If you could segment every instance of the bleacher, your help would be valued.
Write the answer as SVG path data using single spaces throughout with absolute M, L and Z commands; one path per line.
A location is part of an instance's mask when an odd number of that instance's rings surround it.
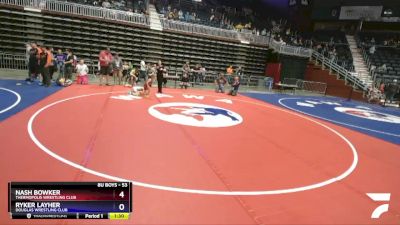
M 364 53 L 364 57 L 367 62 L 370 69 L 375 67 L 374 73 L 376 77 L 377 83 L 384 82 L 390 82 L 395 79 L 400 80 L 400 34 L 392 32 L 362 32 L 358 34 L 359 45 L 363 48 Z M 375 51 L 370 52 L 372 45 Z
M 393 47 L 400 47 L 400 33 L 390 32 L 360 32 L 358 36 L 360 43 L 362 43 L 365 45 L 390 46 Z
M 60 48 L 64 49 L 71 48 L 78 57 L 97 62 L 98 52 L 108 46 L 114 52 L 118 52 L 123 59 L 137 65 L 143 59 L 147 62 L 154 63 L 160 59 L 173 71 L 179 69 L 185 61 L 189 60 L 191 65 L 200 64 L 213 73 L 223 72 L 228 65 L 242 66 L 247 75 L 264 75 L 265 61 L 267 53 L 267 46 L 264 47 L 239 43 L 238 41 L 220 40 L 216 37 L 212 38 L 175 32 L 168 30 L 162 32 L 149 29 L 146 21 L 138 23 L 107 19 L 62 14 L 46 10 L 40 13 L 20 10 L 14 8 L 0 9 L 0 18 L 2 26 L 0 28 L 0 51 L 6 52 L 25 53 L 25 42 L 35 41 L 56 49 Z
M 204 3 L 200 3 L 188 0 L 171 0 L 166 4 L 162 1 L 157 1 L 156 4 L 157 11 L 162 15 L 162 17 L 170 19 L 185 22 L 219 28 L 227 29 L 227 27 L 221 25 L 219 17 L 215 11 L 216 19 L 212 21 L 210 21 L 211 14 L 210 9 Z M 181 18 L 177 15 L 180 10 L 183 13 Z M 170 18 L 169 13 L 172 12 L 174 16 Z
M 391 47 L 385 47 L 376 47 L 376 51 L 372 54 L 367 50 L 368 57 L 370 65 L 376 67 L 375 73 L 377 78 L 384 82 L 392 81 L 392 80 L 396 79 L 400 80 L 400 49 Z M 381 68 L 384 65 L 386 65 L 386 69 Z
M 79 4 L 91 6 L 99 7 L 117 10 L 128 11 L 138 13 L 144 13 L 146 12 L 146 8 L 145 3 L 143 0 L 138 1 L 134 1 L 128 0 L 129 1 L 121 0 L 112 1 L 110 0 L 66 0 L 66 2 L 76 3 Z M 103 4 L 104 2 L 108 2 L 107 4 Z
M 317 30 L 311 33 L 304 34 L 304 38 L 313 40 L 313 47 L 316 47 L 318 45 L 322 45 L 322 49 L 321 53 L 326 57 L 331 57 L 330 51 L 331 53 L 334 48 L 336 52 L 336 56 L 333 60 L 339 65 L 350 71 L 354 71 L 353 58 L 348 44 L 345 35 L 345 33 L 337 30 Z

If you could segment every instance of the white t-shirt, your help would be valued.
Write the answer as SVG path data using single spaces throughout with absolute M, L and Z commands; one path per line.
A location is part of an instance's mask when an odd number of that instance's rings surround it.
M 80 76 L 84 76 L 88 74 L 89 70 L 86 64 L 78 64 L 76 67 L 77 75 Z
M 142 71 L 146 71 L 146 65 L 144 61 L 141 61 L 140 64 L 140 70 Z

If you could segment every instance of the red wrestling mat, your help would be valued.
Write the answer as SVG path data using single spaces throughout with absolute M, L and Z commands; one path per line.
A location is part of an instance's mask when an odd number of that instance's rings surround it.
M 0 191 L 3 197 L 0 206 L 0 224 L 16 224 L 22 221 L 11 221 L 7 212 L 7 181 L 76 181 L 129 180 L 134 183 L 133 196 L 133 213 L 131 220 L 112 223 L 140 224 L 398 224 L 400 220 L 400 150 L 398 146 L 337 126 L 308 117 L 246 97 L 233 97 L 208 91 L 165 89 L 165 95 L 157 97 L 153 92 L 150 97 L 140 99 L 127 95 L 127 89 L 120 87 L 72 86 L 51 96 L 0 124 L 2 155 L 0 159 L 1 179 Z M 376 219 L 371 218 L 372 212 L 380 205 L 389 202 L 374 202 L 365 193 L 391 193 L 388 211 Z M 110 224 L 112 221 L 41 221 L 23 221 L 44 224 L 75 224 L 79 223 Z

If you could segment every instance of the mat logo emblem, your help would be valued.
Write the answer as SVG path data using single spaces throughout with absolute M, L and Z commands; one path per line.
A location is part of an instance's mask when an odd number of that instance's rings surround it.
M 368 109 L 358 108 L 339 107 L 335 107 L 335 110 L 342 113 L 361 118 L 373 120 L 382 122 L 395 123 L 400 124 L 400 117 L 384 113 L 378 112 L 373 111 Z
M 326 109 L 330 110 L 333 108 L 335 111 L 360 118 L 377 121 L 384 122 L 400 124 L 400 117 L 390 114 L 373 111 L 371 108 L 363 106 L 350 107 L 346 107 L 341 104 L 342 103 L 331 101 L 306 100 L 304 101 L 296 101 L 296 105 L 301 107 L 319 110 L 322 109 Z
M 202 104 L 192 103 L 161 103 L 163 104 L 158 104 L 151 107 L 148 109 L 149 114 L 161 120 L 176 124 L 199 127 L 207 127 L 211 128 L 226 127 L 234 126 L 242 123 L 243 119 L 240 115 L 230 110 L 214 106 Z
M 388 212 L 389 209 L 390 193 L 366 193 L 368 197 L 377 202 L 381 202 L 384 203 L 380 205 L 372 212 L 371 217 L 371 218 L 376 219 L 380 218 L 380 217 L 383 213 Z

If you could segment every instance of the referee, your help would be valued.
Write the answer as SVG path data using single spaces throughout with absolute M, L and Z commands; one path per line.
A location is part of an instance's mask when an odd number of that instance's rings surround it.
M 161 61 L 160 59 L 158 62 L 157 68 L 156 66 L 157 72 L 157 77 L 158 89 L 158 93 L 162 93 L 163 81 L 164 75 L 163 77 L 165 70 L 164 66 Z

